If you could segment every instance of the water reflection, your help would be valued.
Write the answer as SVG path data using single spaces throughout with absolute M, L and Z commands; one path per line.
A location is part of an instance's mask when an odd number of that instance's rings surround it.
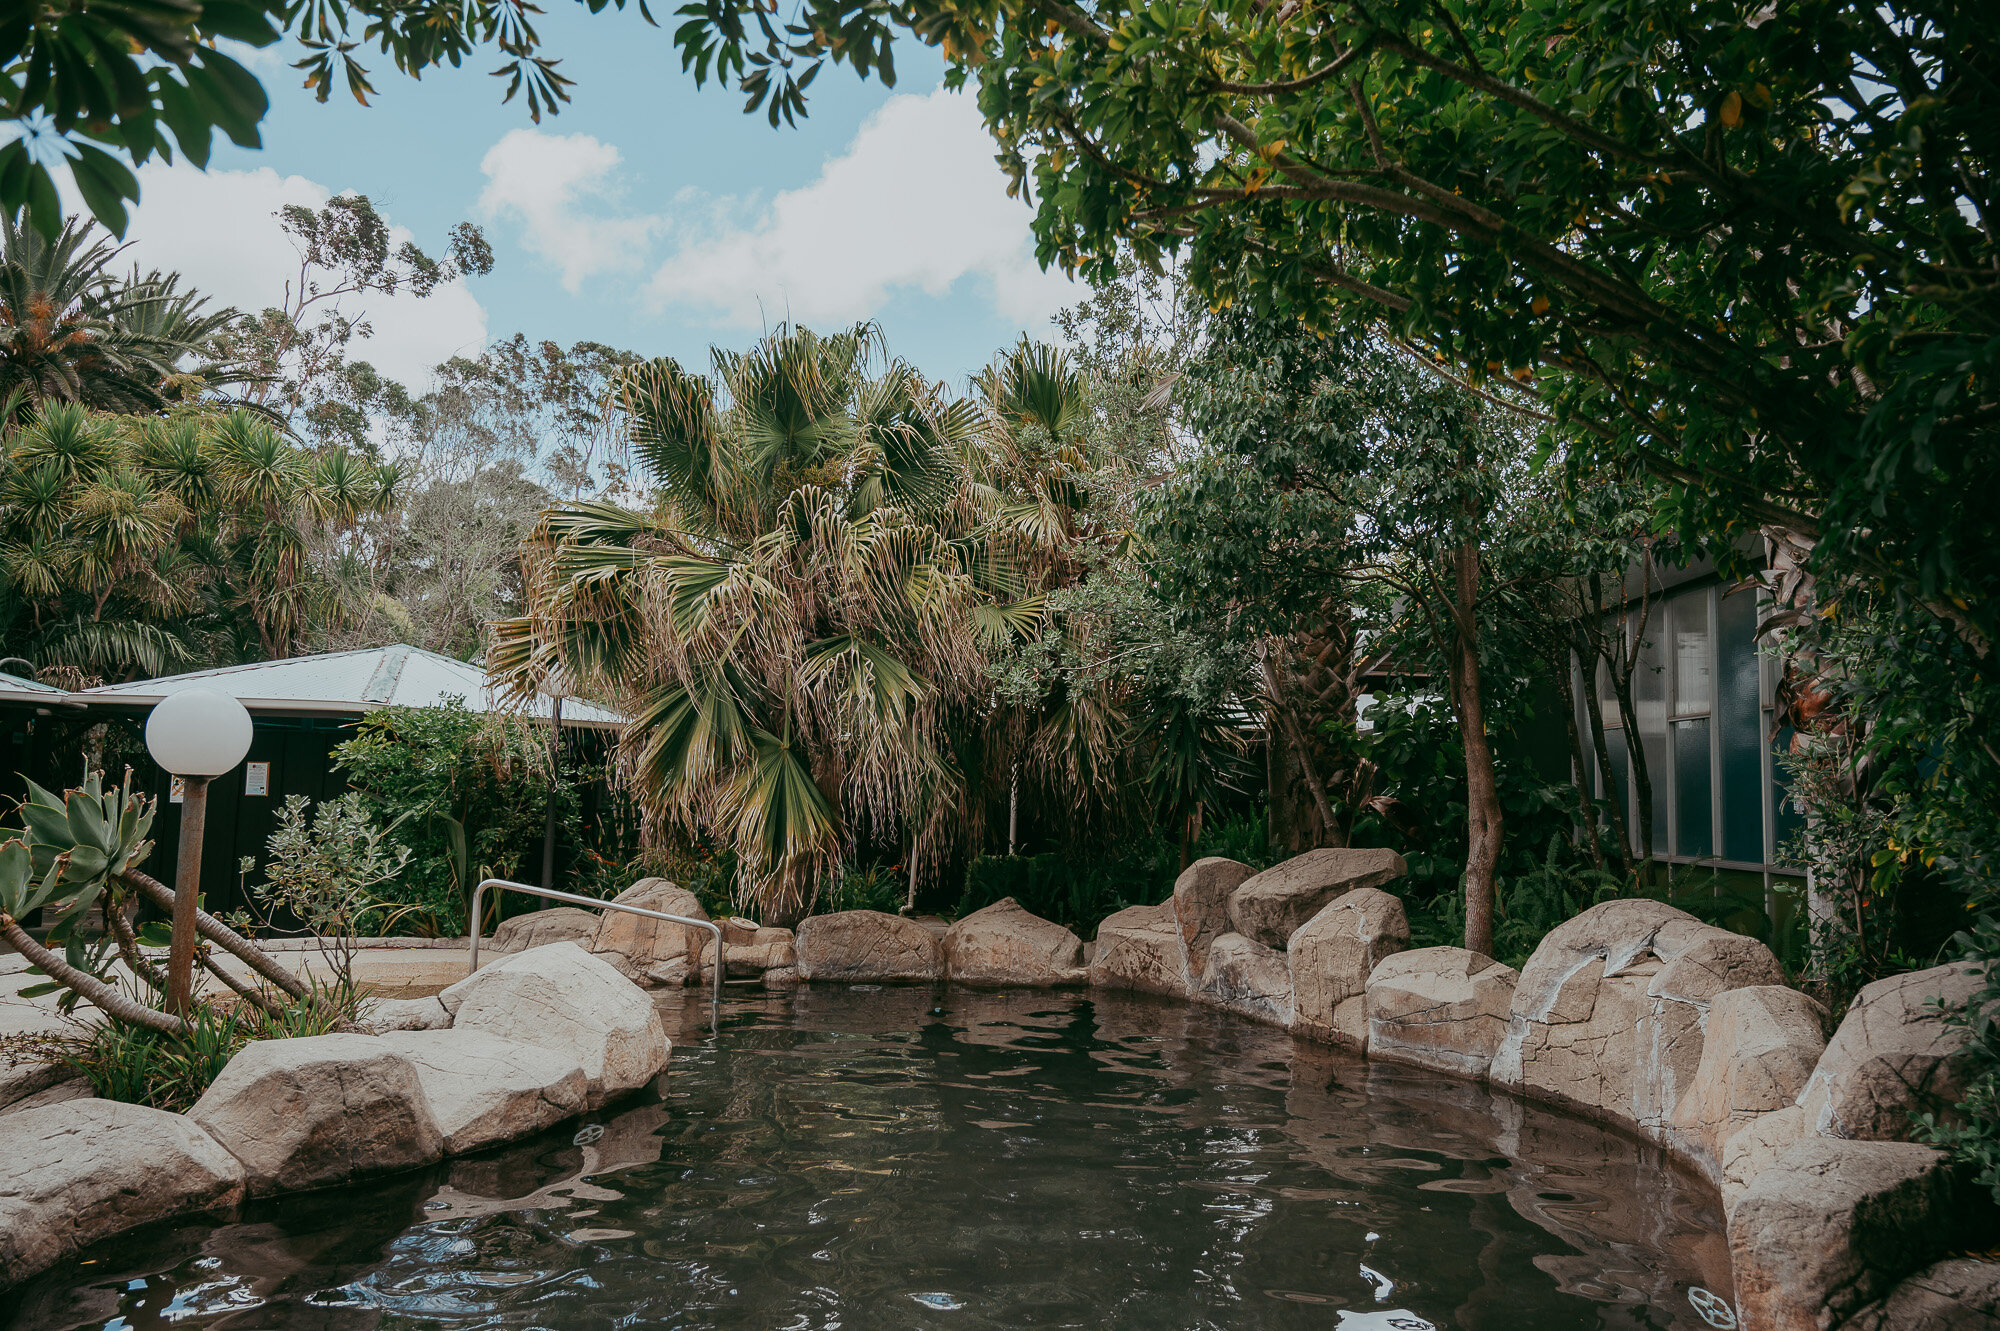
M 1728 1258 L 1712 1196 L 1653 1149 L 1581 1122 L 1421 1072 L 1368 1063 L 1218 1014 L 1146 998 L 886 988 L 871 992 L 816 990 L 732 1000 L 720 1050 L 703 1043 L 707 1011 L 696 995 L 664 1012 L 677 1037 L 674 1066 L 656 1101 L 383 1186 L 253 1205 L 236 1222 L 171 1225 L 101 1248 L 26 1288 L 13 1327 L 418 1328 L 443 1327 L 1010 1327 L 1453 1329 L 1701 1327 L 1689 1290 L 1728 1290 Z

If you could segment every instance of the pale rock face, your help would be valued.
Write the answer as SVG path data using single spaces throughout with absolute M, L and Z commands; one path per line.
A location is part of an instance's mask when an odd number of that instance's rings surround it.
M 1691 1084 L 1673 1110 L 1671 1123 L 1677 1143 L 1714 1177 L 1721 1166 L 1724 1144 L 1741 1128 L 1759 1117 L 1794 1106 L 1824 1048 L 1825 1009 L 1807 995 L 1783 985 L 1761 985 L 1729 990 L 1715 996 L 1709 1007 L 1700 1060 Z
M 418 1031 L 442 1029 L 451 1026 L 452 1015 L 438 995 L 414 998 L 375 999 L 368 1005 L 361 1023 L 377 1035 L 392 1031 Z
M 644 1086 L 666 1066 L 670 1050 L 659 1015 L 647 993 L 611 966 L 572 943 L 557 943 L 512 955 L 451 988 L 458 991 L 454 1029 L 482 1030 L 575 1057 L 589 1079 L 585 1107 L 594 1107 L 619 1094 Z
M 1259 1021 L 1280 1026 L 1292 1025 L 1294 1008 L 1292 977 L 1286 954 L 1235 933 L 1225 933 L 1215 938 L 1210 946 L 1201 984 L 1201 997 L 1207 1001 Z
M 596 927 L 587 944 L 588 950 L 616 966 L 628 979 L 643 983 L 649 971 L 678 962 L 693 968 L 713 935 L 706 929 L 608 910 L 599 913 Z M 662 878 L 646 878 L 620 893 L 614 900 L 638 908 L 702 920 L 709 918 L 694 894 Z
M 1229 897 L 1228 916 L 1232 929 L 1254 940 L 1276 948 L 1284 948 L 1292 934 L 1331 901 L 1346 892 L 1365 887 L 1378 888 L 1406 874 L 1404 858 L 1390 850 L 1374 848 L 1322 848 L 1306 852 L 1247 879 Z
M 1989 1331 L 2000 1326 L 2000 1264 L 1962 1256 L 1938 1262 L 1901 1282 L 1880 1305 L 1871 1305 L 1848 1322 L 1844 1331 Z
M 1659 1138 L 1699 1067 L 1709 1005 L 1716 995 L 1734 988 L 1782 983 L 1782 971 L 1767 947 L 1751 939 L 1708 925 L 1662 902 L 1622 898 L 1591 908 L 1547 934 L 1522 972 L 1511 1011 L 1508 1034 L 1492 1064 L 1493 1082 L 1549 1099 L 1596 1110 Z
M 1409 929 L 1403 904 L 1393 896 L 1376 888 L 1359 888 L 1337 898 L 1291 935 L 1288 946 L 1295 1003 L 1294 1030 L 1316 1039 L 1358 1048 L 1366 1043 L 1365 992 L 1369 976 L 1384 959 L 1408 947 Z
M 1971 1229 L 1979 1207 L 1990 1206 L 1936 1150 L 1911 1143 L 1839 1140 L 1809 1135 L 1785 1150 L 1739 1197 L 1727 1225 L 1742 1325 L 1762 1331 L 1818 1331 L 1839 1326 L 1953 1249 Z
M 728 977 L 754 978 L 770 970 L 795 965 L 795 936 L 793 930 L 778 928 L 753 928 L 746 931 L 738 927 L 734 941 L 725 930 L 724 949 Z M 711 938 L 702 949 L 700 957 L 702 978 L 705 982 L 713 969 L 715 944 Z
M 1068 929 L 1029 913 L 1010 896 L 962 918 L 947 931 L 941 943 L 947 971 L 952 980 L 966 984 L 995 986 L 1018 985 L 1043 987 L 1081 984 L 1087 981 L 1080 939 Z
M 1187 997 L 1191 989 L 1182 942 L 1171 900 L 1155 906 L 1136 906 L 1115 913 L 1100 923 L 1088 974 L 1091 986 L 1151 993 L 1174 997 Z
M 443 1152 L 442 1138 L 414 1067 L 378 1037 L 346 1033 L 252 1042 L 236 1054 L 187 1115 L 241 1162 L 248 1194 L 253 1197 L 332 1186 L 370 1175 L 417 1167 L 438 1160 Z
M 415 1070 L 443 1139 L 445 1154 L 457 1155 L 528 1135 L 583 1111 L 589 1083 L 581 1063 L 567 1054 L 475 1029 L 398 1031 L 381 1036 L 382 1044 L 409 1060 Z
M 1199 976 L 1206 966 L 1208 951 L 1216 937 L 1231 930 L 1228 905 L 1234 891 L 1255 874 L 1249 866 L 1223 857 L 1205 857 L 1194 862 L 1177 877 L 1171 900 L 1191 976 Z
M 1365 992 L 1369 1056 L 1428 1067 L 1469 1077 L 1484 1077 L 1507 1028 L 1507 1016 L 1519 973 L 1483 954 L 1456 947 L 1432 947 L 1397 953 L 1379 963 L 1369 977 Z
M 1911 1111 L 1944 1110 L 1964 1096 L 1962 1051 L 1967 1039 L 1966 1027 L 1947 1025 L 1940 1001 L 1948 1008 L 1962 1008 L 1981 986 L 1981 978 L 1962 965 L 1947 965 L 1879 980 L 1863 988 L 1828 1045 L 1799 1101 L 1805 1112 L 1807 1130 L 1820 1135 L 1869 1140 L 1900 1140 L 1909 1137 Z
M 90 1099 L 12 1112 L 5 1119 L 6 1149 L 0 1152 L 0 1288 L 23 1280 L 96 1241 L 167 1216 L 235 1206 L 244 1196 L 244 1169 L 237 1159 L 186 1116 L 114 1101 Z
M 944 957 L 938 938 L 922 924 L 908 918 L 876 911 L 856 910 L 809 917 L 800 923 L 795 936 L 796 965 L 801 977 L 809 981 L 860 982 L 931 982 L 941 977 Z
M 491 945 L 495 951 L 512 952 L 559 941 L 574 941 L 587 944 L 599 927 L 602 917 L 600 912 L 577 907 L 552 907 L 533 911 L 504 920 L 495 929 Z
M 0 1057 L 0 1113 L 18 1107 L 26 1107 L 27 1100 L 54 1090 L 62 1085 L 82 1081 L 82 1073 L 68 1066 L 36 1062 L 10 1063 Z
M 1718 1186 L 1726 1216 L 1733 1214 L 1736 1204 L 1758 1176 L 1787 1149 L 1805 1135 L 1803 1111 L 1794 1105 L 1747 1121 L 1726 1138 L 1722 1146 Z
M 762 985 L 767 989 L 788 989 L 797 987 L 803 982 L 795 966 L 770 969 L 762 974 Z

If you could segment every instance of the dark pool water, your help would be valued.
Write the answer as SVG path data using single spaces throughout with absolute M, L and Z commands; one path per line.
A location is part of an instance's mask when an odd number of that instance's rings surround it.
M 732 998 L 719 1045 L 707 1041 L 700 998 L 666 1012 L 677 1048 L 659 1097 L 519 1145 L 368 1187 L 249 1206 L 236 1221 L 164 1225 L 101 1246 L 10 1295 L 13 1328 L 856 1328 L 1340 1328 L 1344 1331 L 1706 1327 L 1695 1303 L 1727 1309 L 1729 1263 L 1713 1194 L 1651 1147 L 1581 1121 L 1441 1077 L 1350 1058 L 1211 1011 L 1143 998 L 882 988 Z

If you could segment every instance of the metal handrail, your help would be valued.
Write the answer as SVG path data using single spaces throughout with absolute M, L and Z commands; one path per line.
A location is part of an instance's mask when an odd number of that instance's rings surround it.
M 706 928 L 715 936 L 715 964 L 712 985 L 712 1031 L 719 1036 L 720 1005 L 726 962 L 723 954 L 722 931 L 715 922 L 645 909 L 618 902 L 588 897 L 496 878 L 488 878 L 478 883 L 472 899 L 469 938 L 469 974 L 476 973 L 478 966 L 483 895 L 488 887 L 502 888 L 591 908 L 615 910 L 658 920 Z

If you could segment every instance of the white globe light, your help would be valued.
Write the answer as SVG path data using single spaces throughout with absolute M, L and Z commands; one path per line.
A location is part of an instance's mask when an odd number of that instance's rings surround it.
M 163 769 L 174 775 L 212 777 L 228 772 L 244 759 L 252 739 L 253 725 L 249 713 L 236 698 L 210 688 L 189 688 L 170 695 L 152 709 L 145 729 L 148 750 Z

